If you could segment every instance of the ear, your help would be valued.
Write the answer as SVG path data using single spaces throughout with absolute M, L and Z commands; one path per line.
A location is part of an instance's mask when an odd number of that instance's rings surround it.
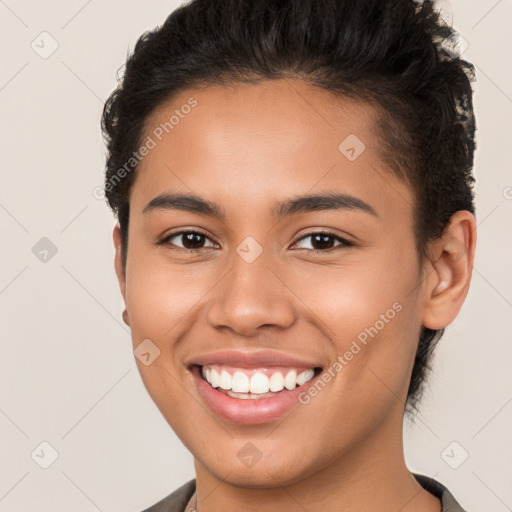
M 123 263 L 122 252 L 122 243 L 121 232 L 119 222 L 114 226 L 113 235 L 113 239 L 115 250 L 115 255 L 114 262 L 115 270 L 123 299 L 126 305 L 126 277 L 125 268 Z M 128 313 L 126 308 L 122 315 L 124 321 L 129 327 L 129 318 Z
M 428 328 L 436 330 L 446 327 L 454 320 L 459 312 L 466 297 L 469 288 L 473 266 L 476 243 L 476 224 L 475 217 L 468 211 L 458 211 L 452 217 L 442 237 L 434 242 L 431 251 L 432 257 L 429 268 L 425 269 L 429 273 L 426 279 L 426 301 L 423 316 L 423 325 Z

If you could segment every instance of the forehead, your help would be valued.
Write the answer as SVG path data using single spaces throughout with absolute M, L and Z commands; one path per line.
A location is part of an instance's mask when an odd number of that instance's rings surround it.
M 380 158 L 380 141 L 375 132 L 377 113 L 371 105 L 334 94 L 297 79 L 283 79 L 253 84 L 237 84 L 184 90 L 161 106 L 147 119 L 144 140 L 150 138 L 152 147 L 139 164 L 131 198 L 132 205 L 141 210 L 147 201 L 166 190 L 189 192 L 220 202 L 226 201 L 240 210 L 258 208 L 282 197 L 329 189 L 357 195 L 378 209 L 386 210 L 391 202 L 397 214 L 410 216 L 413 199 L 408 186 L 394 176 Z

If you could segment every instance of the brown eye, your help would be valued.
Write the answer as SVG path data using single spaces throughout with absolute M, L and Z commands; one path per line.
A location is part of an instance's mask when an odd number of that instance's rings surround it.
M 207 236 L 200 232 L 194 231 L 182 231 L 177 233 L 174 233 L 165 238 L 161 243 L 173 245 L 183 249 L 192 250 L 197 250 L 205 248 L 213 247 L 216 245 L 212 243 L 209 245 L 205 245 L 205 243 L 210 240 Z
M 315 232 L 307 235 L 298 240 L 295 245 L 302 243 L 308 239 L 311 239 L 310 246 L 312 247 L 298 247 L 303 248 L 310 249 L 314 251 L 323 252 L 327 251 L 336 247 L 343 247 L 352 246 L 353 243 L 337 235 L 331 233 L 325 232 Z M 336 242 L 340 242 L 337 245 Z

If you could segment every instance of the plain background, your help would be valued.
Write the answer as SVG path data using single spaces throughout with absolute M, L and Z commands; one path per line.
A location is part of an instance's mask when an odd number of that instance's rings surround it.
M 141 33 L 161 24 L 179 1 L 93 0 L 43 1 L 29 0 L 0 0 L 2 64 L 0 69 L 1 143 L 0 223 L 1 227 L 0 304 L 1 325 L 0 382 L 0 512 L 50 511 L 54 512 L 139 511 L 162 498 L 193 476 L 192 456 L 184 449 L 147 394 L 136 368 L 129 332 L 121 319 L 122 304 L 114 272 L 111 232 L 115 220 L 104 202 L 94 197 L 94 190 L 102 185 L 105 154 L 99 126 L 102 104 L 116 84 L 116 74 Z M 434 477 L 446 485 L 468 511 L 512 511 L 512 363 L 512 297 L 511 236 L 512 214 L 511 135 L 512 103 L 511 40 L 512 1 L 458 0 L 439 4 L 468 44 L 464 57 L 475 64 L 477 80 L 474 99 L 478 129 L 475 168 L 477 183 L 478 250 L 471 291 L 458 320 L 449 327 L 437 350 L 433 373 L 417 420 L 404 424 L 406 456 L 411 469 Z M 59 456 L 47 470 L 39 466 L 51 461 L 52 449 L 40 443 L 48 442 Z M 54 44 L 59 48 L 45 59 L 40 54 L 51 50 Z

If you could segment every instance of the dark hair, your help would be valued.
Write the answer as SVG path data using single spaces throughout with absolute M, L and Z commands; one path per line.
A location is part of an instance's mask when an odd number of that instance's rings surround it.
M 428 243 L 442 235 L 451 216 L 461 209 L 474 213 L 472 175 L 475 127 L 470 81 L 474 81 L 474 67 L 456 54 L 457 34 L 434 9 L 431 1 L 392 0 L 193 0 L 176 9 L 161 26 L 142 35 L 127 60 L 124 75 L 104 106 L 102 127 L 108 150 L 106 167 L 105 188 L 107 200 L 120 222 L 124 262 L 128 245 L 129 193 L 137 168 L 133 156 L 142 143 L 149 115 L 183 89 L 219 84 L 249 83 L 289 77 L 301 79 L 333 93 L 371 103 L 379 114 L 377 128 L 382 158 L 397 176 L 409 183 L 416 197 L 415 234 L 420 262 L 427 256 Z M 432 351 L 444 330 L 422 329 L 408 392 L 407 408 L 410 413 L 419 401 Z

